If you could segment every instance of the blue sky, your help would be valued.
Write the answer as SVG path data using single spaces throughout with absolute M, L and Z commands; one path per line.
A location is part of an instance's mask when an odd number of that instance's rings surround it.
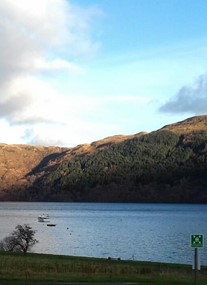
M 22 0 L 16 1 L 0 0 L 0 35 L 2 40 L 0 44 L 1 51 L 0 60 L 1 84 L 0 91 L 0 124 L 1 130 L 0 143 L 22 143 L 40 145 L 74 146 L 78 144 L 87 143 L 117 134 L 133 134 L 142 131 L 153 131 L 165 125 L 196 115 L 207 114 L 207 108 L 207 4 L 206 0 L 64 0 Z

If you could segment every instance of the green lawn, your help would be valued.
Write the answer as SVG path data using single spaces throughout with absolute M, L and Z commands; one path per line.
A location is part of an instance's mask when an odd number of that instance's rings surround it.
M 37 254 L 24 254 L 5 253 L 1 252 L 0 255 L 0 284 L 5 285 L 42 284 L 48 282 L 100 282 L 136 282 L 140 284 L 174 285 L 178 284 L 181 285 L 194 284 L 194 275 L 191 266 L 174 264 L 168 264 L 147 262 L 112 260 L 91 258 L 49 255 Z M 203 267 L 201 271 L 198 275 L 198 285 L 207 285 L 207 267 Z

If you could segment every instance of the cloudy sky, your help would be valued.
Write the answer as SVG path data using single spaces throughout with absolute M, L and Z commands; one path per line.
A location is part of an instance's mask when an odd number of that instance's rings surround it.
M 98 140 L 108 136 L 119 134 L 132 134 L 142 131 L 153 131 L 167 124 L 176 122 L 195 115 L 207 114 L 207 0 L 201 0 L 17 0 L 0 0 L 0 143 L 19 143 L 37 145 L 56 145 L 69 147 Z

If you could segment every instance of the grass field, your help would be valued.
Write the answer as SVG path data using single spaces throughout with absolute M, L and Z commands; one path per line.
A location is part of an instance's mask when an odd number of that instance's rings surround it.
M 42 284 L 47 283 L 51 284 L 57 282 L 134 282 L 139 284 L 180 285 L 194 284 L 194 276 L 191 267 L 187 265 L 169 264 L 147 262 L 129 261 L 114 260 L 90 258 L 63 256 L 36 254 L 25 254 L 27 255 L 1 252 L 0 255 L 0 284 L 3 285 Z M 201 271 L 198 274 L 198 285 L 207 285 L 207 267 L 203 267 Z

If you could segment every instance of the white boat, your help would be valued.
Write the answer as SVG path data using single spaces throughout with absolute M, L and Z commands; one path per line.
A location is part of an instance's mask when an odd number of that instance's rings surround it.
M 38 217 L 38 222 L 44 222 L 45 220 L 45 218 L 41 216 Z
M 48 221 L 49 217 L 49 215 L 42 215 L 38 217 L 38 222 L 43 222 Z

